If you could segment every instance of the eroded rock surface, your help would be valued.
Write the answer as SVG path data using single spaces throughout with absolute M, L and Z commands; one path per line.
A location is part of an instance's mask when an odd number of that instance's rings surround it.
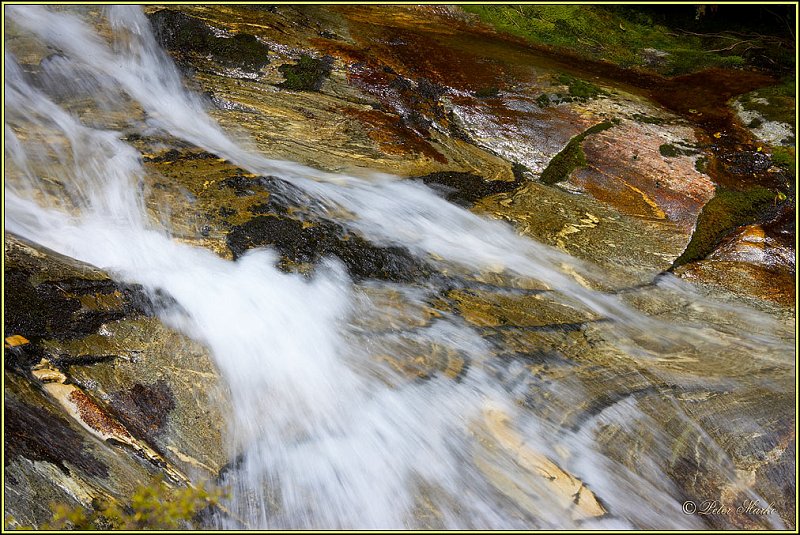
M 721 229 L 712 229 L 701 253 L 673 271 L 732 304 L 754 304 L 789 326 L 794 321 L 794 200 L 775 186 L 787 179 L 740 129 L 722 129 L 734 112 L 693 108 L 705 97 L 718 106 L 737 91 L 728 78 L 720 77 L 720 97 L 703 77 L 668 83 L 707 84 L 694 100 L 669 97 L 580 71 L 469 26 L 469 19 L 441 6 L 194 6 L 145 7 L 157 38 L 179 63 L 190 87 L 204 94 L 211 114 L 231 135 L 246 138 L 262 154 L 332 171 L 362 174 L 374 169 L 425 183 L 449 201 L 512 225 L 517 232 L 599 265 L 625 299 L 646 313 L 672 321 L 709 321 L 740 332 L 751 329 L 700 303 L 684 302 L 653 284 L 688 250 L 704 208 L 719 194 L 722 172 L 739 195 L 749 179 L 763 181 L 757 210 Z M 385 314 L 359 317 L 354 322 L 388 386 L 441 378 L 458 383 L 474 365 L 517 394 L 517 402 L 576 445 L 592 436 L 608 459 L 664 482 L 663 493 L 698 500 L 742 501 L 750 487 L 775 507 L 786 526 L 794 525 L 793 355 L 749 355 L 740 347 L 709 354 L 659 347 L 659 340 L 638 340 L 664 351 L 663 359 L 635 359 L 602 338 L 603 318 L 562 304 L 546 284 L 497 269 L 465 279 L 443 274 L 402 247 L 379 246 L 313 211 L 312 202 L 276 176 L 257 176 L 218 156 L 156 131 L 143 135 L 127 130 L 127 120 L 144 120 L 144 111 L 132 108 L 96 126 L 119 130 L 142 155 L 147 208 L 154 221 L 163 220 L 175 239 L 204 247 L 231 261 L 260 246 L 277 249 L 282 269 L 309 273 L 325 258 L 338 258 L 367 302 Z M 97 494 L 122 499 L 135 485 L 169 469 L 195 479 L 214 478 L 228 461 L 222 436 L 228 403 L 206 349 L 162 324 L 153 314 L 166 303 L 102 272 L 6 235 L 6 334 L 27 341 L 6 349 L 6 509 L 22 524 L 36 525 L 48 518 L 48 501 L 89 504 Z M 564 513 L 581 520 L 600 518 L 631 506 L 604 495 L 600 484 L 575 477 L 576 461 L 565 455 L 540 456 L 511 431 L 504 415 L 489 411 L 483 423 L 484 446 L 525 467 L 529 485 L 552 493 Z M 398 334 L 425 328 L 441 317 L 454 317 L 473 328 L 492 346 L 485 360 Z M 529 512 L 539 507 L 518 483 L 503 477 L 492 454 L 477 449 L 474 460 L 498 493 Z M 423 286 L 436 276 L 447 281 L 447 289 L 423 302 L 369 284 L 378 281 Z M 769 528 L 767 519 L 733 515 L 705 519 L 712 528 Z M 17 57 L 34 74 L 43 62 L 59 61 L 50 52 L 14 42 L 27 52 Z M 576 138 L 570 165 L 551 182 L 542 176 Z M 64 103 L 86 122 L 97 121 L 96 110 L 83 101 Z M 645 497 L 656 513 L 670 514 L 663 495 Z M 434 527 L 439 519 L 421 491 L 420 503 Z M 92 417 L 108 430 L 102 433 L 79 419 Z
M 125 501 L 141 485 L 162 477 L 173 485 L 187 485 L 190 476 L 196 481 L 213 478 L 227 460 L 222 435 L 225 427 L 226 395 L 206 350 L 169 328 L 152 315 L 159 305 L 139 288 L 114 282 L 103 271 L 5 234 L 6 337 L 17 337 L 5 352 L 6 512 L 19 525 L 39 525 L 51 518 L 50 503 L 76 503 L 90 508 L 94 498 Z

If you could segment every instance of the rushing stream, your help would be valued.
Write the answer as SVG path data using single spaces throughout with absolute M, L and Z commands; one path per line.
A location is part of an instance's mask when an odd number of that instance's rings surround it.
M 359 177 L 328 173 L 291 162 L 268 159 L 227 133 L 207 115 L 201 99 L 186 89 L 177 69 L 157 44 L 145 15 L 135 7 L 107 7 L 100 22 L 89 23 L 77 14 L 31 6 L 7 8 L 7 17 L 19 31 L 60 52 L 42 62 L 36 85 L 7 51 L 5 60 L 6 138 L 5 229 L 10 232 L 113 273 L 117 278 L 172 297 L 175 302 L 159 312 L 164 321 L 207 346 L 229 388 L 234 410 L 228 430 L 232 464 L 221 480 L 233 490 L 226 514 L 215 519 L 220 527 L 297 528 L 418 528 L 425 511 L 449 528 L 702 528 L 701 519 L 681 512 L 682 496 L 663 469 L 672 438 L 684 430 L 664 429 L 629 396 L 589 416 L 577 426 L 560 426 L 558 420 L 526 409 L 518 402 L 524 394 L 491 373 L 493 343 L 454 314 L 443 314 L 421 327 L 382 330 L 363 325 L 362 318 L 387 319 L 394 312 L 368 289 L 392 290 L 410 306 L 426 306 L 452 279 L 443 275 L 415 283 L 353 282 L 339 263 L 329 260 L 311 278 L 277 269 L 278 255 L 271 249 L 251 251 L 235 262 L 173 239 L 169 229 L 148 211 L 141 156 L 111 124 L 132 109 L 142 110 L 146 120 L 125 119 L 125 128 L 145 135 L 161 131 L 214 154 L 252 173 L 279 177 L 286 185 L 282 194 L 323 219 L 332 220 L 380 246 L 398 246 L 468 286 L 469 274 L 499 270 L 542 282 L 548 299 L 591 318 L 599 340 L 621 362 L 677 362 L 724 354 L 728 363 L 746 358 L 752 367 L 791 364 L 794 349 L 779 326 L 759 312 L 712 302 L 679 280 L 667 276 L 642 291 L 650 299 L 692 303 L 695 319 L 680 321 L 646 315 L 622 294 L 599 291 L 609 282 L 600 269 L 516 234 L 509 225 L 480 217 L 443 199 L 424 185 L 380 174 Z M 410 382 L 375 355 L 401 359 L 435 345 L 471 363 L 457 381 L 443 375 Z M 600 429 L 611 425 L 636 434 L 642 426 L 652 435 L 652 450 L 634 467 L 608 455 L 595 441 Z M 728 455 L 709 437 L 703 443 L 705 460 L 719 481 L 753 500 L 761 499 L 738 475 Z M 547 386 L 559 402 L 579 406 L 588 396 L 579 383 L 567 379 Z M 94 117 L 86 121 L 63 104 L 71 98 L 91 99 Z M 685 414 L 679 424 L 699 436 L 706 436 L 701 425 Z M 657 368 L 647 380 L 657 387 Z M 725 388 L 735 388 L 736 379 L 728 378 Z M 768 522 L 783 527 L 776 514 Z

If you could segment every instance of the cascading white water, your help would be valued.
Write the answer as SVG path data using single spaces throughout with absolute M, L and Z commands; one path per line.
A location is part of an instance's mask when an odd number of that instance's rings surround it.
M 292 528 L 414 528 L 414 511 L 422 494 L 434 503 L 444 526 L 455 528 L 610 527 L 693 527 L 698 521 L 681 513 L 676 493 L 655 462 L 632 470 L 602 455 L 593 444 L 593 427 L 648 419 L 631 399 L 597 414 L 577 431 L 562 429 L 517 407 L 515 396 L 484 371 L 490 344 L 456 317 L 444 316 L 416 332 L 384 337 L 359 334 L 352 319 L 364 315 L 381 316 L 380 306 L 353 284 L 339 264 L 330 260 L 311 280 L 276 269 L 277 256 L 270 250 L 252 251 L 233 263 L 206 250 L 179 243 L 149 219 L 144 203 L 140 154 L 115 131 L 84 123 L 56 102 L 64 95 L 86 94 L 94 100 L 99 114 L 138 105 L 145 112 L 147 120 L 125 125 L 146 133 L 156 128 L 218 155 L 253 173 L 278 176 L 314 199 L 321 218 L 343 208 L 355 218 L 339 222 L 380 245 L 401 245 L 430 263 L 433 256 L 472 272 L 496 266 L 546 282 L 560 301 L 610 320 L 603 330 L 606 340 L 633 358 L 660 358 L 661 353 L 636 342 L 643 337 L 656 342 L 667 354 L 687 346 L 697 352 L 717 349 L 723 336 L 728 350 L 748 351 L 757 347 L 762 359 L 781 359 L 792 350 L 770 334 L 770 320 L 742 310 L 753 329 L 747 336 L 724 333 L 710 325 L 681 325 L 649 318 L 614 296 L 582 287 L 569 272 L 602 281 L 591 267 L 551 248 L 517 236 L 506 224 L 481 218 L 442 199 L 426 187 L 382 174 L 361 178 L 326 173 L 294 163 L 267 159 L 231 139 L 204 111 L 200 99 L 185 90 L 176 68 L 159 48 L 141 11 L 129 6 L 109 6 L 104 13 L 110 41 L 76 15 L 39 6 L 11 7 L 6 12 L 11 23 L 62 54 L 42 64 L 42 90 L 35 87 L 9 54 L 6 58 L 6 154 L 14 179 L 5 182 L 6 230 L 115 273 L 118 277 L 170 295 L 179 306 L 160 312 L 165 321 L 208 346 L 229 387 L 236 413 L 230 428 L 232 453 L 239 460 L 225 481 L 232 486 L 231 512 L 249 527 Z M 476 465 L 485 453 L 479 441 L 487 414 L 505 413 L 528 448 L 552 459 L 585 482 L 603 500 L 612 515 L 580 523 L 565 513 L 561 502 L 543 480 L 521 475 L 511 453 L 493 452 L 499 476 L 513 483 L 526 498 L 504 500 Z M 398 381 L 391 387 L 377 377 L 388 373 L 371 356 L 377 352 L 411 353 L 418 342 L 437 343 L 471 359 L 472 366 L 460 382 L 438 377 L 421 383 Z M 411 303 L 422 303 L 437 291 L 436 287 L 383 284 L 400 292 Z M 723 476 L 736 483 L 735 473 L 723 451 L 714 448 Z M 559 395 L 579 401 L 583 395 L 579 386 L 563 383 Z M 685 284 L 676 286 L 675 294 L 701 301 Z M 47 77 L 78 80 L 73 87 L 46 83 Z M 54 206 L 52 197 L 62 195 L 66 201 Z M 651 458 L 670 455 L 668 451 L 654 451 Z M 234 527 L 234 520 L 221 520 L 223 527 Z

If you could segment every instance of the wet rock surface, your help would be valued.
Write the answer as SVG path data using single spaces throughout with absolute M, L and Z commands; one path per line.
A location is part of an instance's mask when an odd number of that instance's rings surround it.
M 271 245 L 275 246 L 289 262 L 300 264 L 315 263 L 326 257 L 335 257 L 343 263 L 352 277 L 356 280 L 371 278 L 394 281 L 409 281 L 418 279 L 430 270 L 416 260 L 405 249 L 398 247 L 376 247 L 360 237 L 345 232 L 333 224 L 324 222 L 306 223 L 293 219 L 265 216 L 257 216 L 245 223 L 232 229 L 227 236 L 228 244 L 236 259 L 249 249 Z
M 75 503 L 90 507 L 93 499 L 125 500 L 137 486 L 160 477 L 183 484 L 187 473 L 200 480 L 213 476 L 226 459 L 221 436 L 224 426 L 225 398 L 216 372 L 204 349 L 166 327 L 152 315 L 158 305 L 137 287 L 112 281 L 103 271 L 5 234 L 6 336 L 18 336 L 5 351 L 5 389 L 6 512 L 20 525 L 39 525 L 51 518 L 50 503 Z M 38 316 L 29 307 L 37 307 Z
M 214 62 L 224 67 L 235 68 L 255 72 L 269 63 L 269 47 L 257 40 L 255 36 L 244 33 L 220 35 L 220 30 L 213 28 L 200 19 L 191 16 L 179 11 L 168 9 L 164 9 L 152 13 L 149 18 L 157 41 L 166 49 L 183 57 L 187 60 L 191 54 L 199 57 L 210 56 Z
M 334 171 L 381 170 L 422 182 L 452 202 L 512 225 L 516 231 L 601 266 L 643 310 L 678 321 L 715 313 L 670 298 L 654 304 L 634 290 L 637 284 L 647 288 L 667 269 L 732 303 L 754 304 L 790 324 L 794 316 L 794 191 L 785 186 L 788 177 L 735 120 L 726 100 L 763 82 L 750 74 L 635 80 L 575 68 L 469 27 L 463 19 L 433 7 L 275 6 L 257 10 L 225 5 L 146 7 L 157 37 L 209 99 L 210 113 L 229 131 L 247 138 L 264 154 Z M 436 270 L 400 247 L 378 246 L 336 224 L 309 216 L 308 199 L 287 192 L 280 177 L 254 175 L 221 158 L 161 134 L 128 138 L 143 155 L 149 212 L 166 216 L 174 237 L 234 260 L 256 247 L 276 248 L 282 269 L 308 272 L 326 258 L 339 259 L 365 296 L 393 312 L 386 317 L 359 317 L 357 323 L 389 386 L 441 378 L 459 382 L 472 367 L 485 370 L 518 396 L 518 403 L 578 442 L 592 432 L 606 456 L 627 467 L 657 466 L 685 499 L 741 502 L 737 483 L 743 481 L 776 507 L 787 526 L 794 525 L 793 362 L 732 361 L 725 354 L 677 356 L 653 362 L 626 356 L 601 339 L 602 318 L 559 304 L 545 285 L 502 272 L 484 274 L 423 303 L 369 287 L 374 280 L 424 285 Z M 131 436 L 143 442 L 186 475 L 214 478 L 227 463 L 222 437 L 228 402 L 205 349 L 163 325 L 152 313 L 163 304 L 95 269 L 35 248 L 6 235 L 6 335 L 19 334 L 31 342 L 6 351 L 6 489 L 11 511 L 23 523 L 36 524 L 49 517 L 46 500 L 90 503 L 93 493 L 120 496 L 159 470 L 101 442 L 73 420 L 28 376 L 32 367 L 45 357 Z M 486 361 L 395 334 L 422 328 L 449 314 L 476 329 L 493 347 Z M 529 507 L 516 484 L 502 479 L 486 456 L 480 464 L 498 493 Z M 708 517 L 707 528 L 768 528 L 761 518 L 734 516 Z M 486 421 L 490 447 L 508 450 L 502 416 Z M 625 508 L 621 503 L 604 504 L 602 493 L 568 474 L 566 464 L 557 470 L 570 487 L 597 491 L 598 507 Z M 552 465 L 511 448 L 535 467 Z M 586 394 L 581 404 L 568 395 L 576 390 Z M 74 487 L 88 488 L 86 496 L 68 490 Z M 686 418 L 700 423 L 687 429 Z

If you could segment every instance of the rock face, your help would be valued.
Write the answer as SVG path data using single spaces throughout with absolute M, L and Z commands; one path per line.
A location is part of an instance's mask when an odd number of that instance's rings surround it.
M 213 478 L 227 461 L 222 441 L 227 403 L 214 366 L 204 349 L 164 325 L 152 315 L 157 304 L 137 287 L 116 283 L 100 270 L 5 234 L 6 351 L 5 356 L 5 474 L 6 513 L 18 525 L 37 526 L 51 518 L 50 503 L 78 504 L 91 508 L 93 499 L 127 500 L 136 487 L 162 477 L 173 486 Z
M 233 130 L 244 129 L 263 153 L 330 170 L 376 169 L 444 185 L 442 193 L 455 202 L 476 204 L 476 211 L 513 222 L 518 229 L 589 260 L 635 270 L 642 281 L 670 267 L 689 245 L 699 213 L 716 192 L 708 169 L 739 169 L 713 146 L 740 135 L 726 132 L 715 139 L 708 130 L 734 117 L 731 111 L 690 108 L 703 102 L 677 84 L 699 87 L 693 92 L 718 106 L 747 83 L 716 73 L 718 94 L 714 94 L 710 77 L 688 76 L 679 81 L 664 81 L 664 95 L 650 88 L 659 81 L 646 79 L 647 90 L 621 89 L 597 74 L 563 73 L 566 66 L 476 30 L 465 17 L 427 8 L 376 9 L 355 7 L 277 7 L 270 12 L 241 10 L 218 6 L 147 9 L 163 44 L 193 69 L 193 79 L 219 108 L 214 118 Z M 182 155 L 167 169 L 152 161 L 167 178 L 187 173 L 177 180 L 195 196 L 208 201 L 204 241 L 226 256 L 224 235 L 240 255 L 243 245 L 264 242 L 236 238 L 248 233 L 236 229 L 263 212 L 256 192 L 249 207 L 221 205 L 217 192 L 226 179 L 193 180 L 212 160 L 183 165 Z M 269 46 L 269 63 L 245 82 L 238 73 L 218 68 L 224 64 L 206 53 L 206 43 L 175 42 L 184 29 L 196 29 L 199 35 L 250 35 Z M 539 192 L 538 181 L 548 182 L 548 167 L 554 167 L 559 154 L 574 144 L 582 157 L 548 188 Z M 774 301 L 774 288 L 752 284 L 733 291 Z M 539 199 L 561 195 L 567 210 L 531 210 Z M 298 81 L 307 77 L 314 95 L 288 87 L 287 75 Z M 609 217 L 594 223 L 588 215 L 609 208 Z M 610 127 L 570 142 L 600 123 Z M 794 295 L 788 272 L 782 294 Z M 572 206 L 596 202 L 599 207 L 573 210 Z M 679 113 L 653 105 L 652 96 Z M 175 24 L 172 31 L 160 30 L 168 20 Z M 522 202 L 534 189 L 536 202 Z M 179 216 L 176 226 L 185 226 L 188 217 Z M 224 217 L 216 210 L 237 210 Z
M 757 190 L 730 182 L 720 189 L 722 171 L 736 176 L 784 177 L 740 130 L 717 131 L 733 114 L 727 108 L 714 115 L 687 102 L 651 98 L 657 91 L 585 73 L 473 26 L 461 12 L 439 7 L 194 5 L 145 8 L 157 39 L 179 63 L 190 86 L 206 96 L 212 117 L 231 133 L 249 139 L 261 154 L 338 172 L 384 171 L 424 183 L 449 200 L 599 267 L 609 288 L 634 307 L 664 321 L 710 323 L 737 333 L 756 328 L 728 318 L 725 310 L 691 302 L 656 284 L 667 269 L 733 305 L 751 304 L 784 322 L 783 340 L 794 341 L 794 198 L 780 197 L 770 178 Z M 642 497 L 654 510 L 639 527 L 657 527 L 658 514 L 674 516 L 663 495 L 735 503 L 751 498 L 748 488 L 773 505 L 786 527 L 794 525 L 794 364 L 792 355 L 752 351 L 725 339 L 708 354 L 681 347 L 656 360 L 629 355 L 604 339 L 603 319 L 561 303 L 545 284 L 498 270 L 459 278 L 399 247 L 377 245 L 315 211 L 313 201 L 276 176 L 258 176 L 208 152 L 156 131 L 143 135 L 126 131 L 128 116 L 144 120 L 142 109 L 102 127 L 116 129 L 143 155 L 145 203 L 153 220 L 163 219 L 175 239 L 204 247 L 231 261 L 260 246 L 278 250 L 281 269 L 309 273 L 324 258 L 337 257 L 369 304 L 354 323 L 366 347 L 374 348 L 387 385 L 438 378 L 460 382 L 472 367 L 479 367 L 575 450 L 597 451 L 622 467 L 639 470 L 665 493 Z M 170 300 L 114 280 L 101 270 L 5 235 L 6 512 L 20 525 L 39 525 L 50 517 L 48 502 L 91 504 L 95 497 L 124 501 L 136 485 L 161 475 L 176 486 L 215 477 L 230 462 L 223 434 L 231 404 L 206 349 L 162 323 L 155 315 Z M 523 487 L 543 488 L 570 519 L 585 521 L 630 511 L 631 505 L 602 493 L 602 482 L 574 475 L 581 462 L 541 455 L 516 434 L 504 413 L 487 410 L 475 433 L 483 438 L 472 459 L 494 489 L 529 514 L 539 506 Z M 483 363 L 445 347 L 394 335 L 424 328 L 445 315 L 471 327 L 492 347 Z M 686 527 L 765 528 L 770 521 L 764 516 L 714 515 L 686 518 Z M 377 285 L 379 281 L 424 286 L 443 279 L 440 293 L 422 303 Z M 525 469 L 525 485 L 507 478 L 496 466 L 498 453 Z M 47 50 L 17 55 L 34 74 Z M 92 107 L 81 101 L 68 103 L 82 119 L 94 120 Z M 753 203 L 730 208 L 723 201 L 753 197 Z M 649 61 L 662 61 L 661 52 L 652 48 Z M 735 93 L 722 78 L 720 93 Z M 726 223 L 704 227 L 703 219 Z M 656 339 L 636 342 L 659 347 Z

